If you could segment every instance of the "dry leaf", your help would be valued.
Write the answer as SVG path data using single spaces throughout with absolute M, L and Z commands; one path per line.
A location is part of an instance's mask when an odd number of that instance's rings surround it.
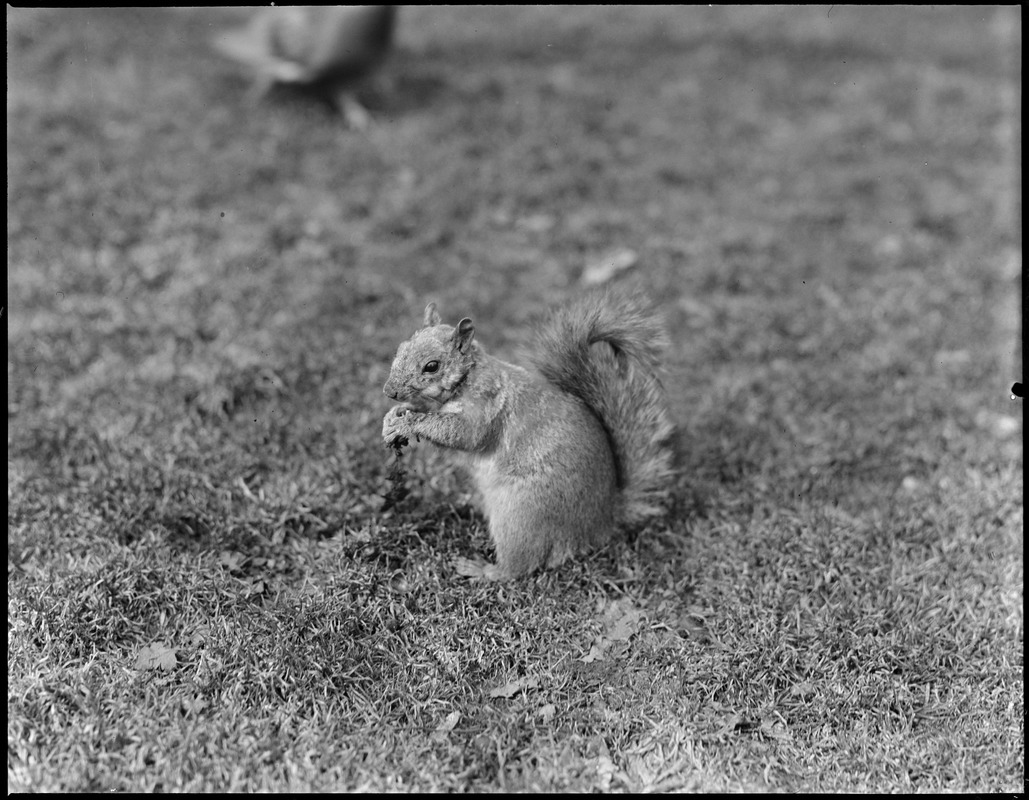
M 509 682 L 503 686 L 490 690 L 489 697 L 502 697 L 509 698 L 513 696 L 524 689 L 532 689 L 538 687 L 539 683 L 539 679 L 535 677 L 528 676 Z
M 583 663 L 592 663 L 596 661 L 604 660 L 605 657 L 603 649 L 595 643 L 591 647 L 590 652 L 580 659 Z
M 589 263 L 583 271 L 580 282 L 585 285 L 598 285 L 608 282 L 617 275 L 633 267 L 638 261 L 638 254 L 630 249 L 621 249 Z
M 188 716 L 196 716 L 208 706 L 208 702 L 203 697 L 197 696 L 192 698 L 183 698 L 181 705 L 183 713 Z
M 227 569 L 231 572 L 238 572 L 246 560 L 246 556 L 236 551 L 230 550 L 224 550 L 219 555 L 219 564 Z
M 459 711 L 455 710 L 448 714 L 441 723 L 437 726 L 436 730 L 442 732 L 448 732 L 453 730 L 461 716 Z
M 137 654 L 134 665 L 135 669 L 155 669 L 170 670 L 177 666 L 176 650 L 162 643 L 157 642 L 143 647 Z
M 595 766 L 600 785 L 602 791 L 610 788 L 613 779 L 618 772 L 617 767 L 609 756 L 602 755 L 596 758 Z
M 610 627 L 606 635 L 611 641 L 626 641 L 637 631 L 640 621 L 645 615 L 643 611 L 636 609 L 627 612 L 614 622 Z
M 432 734 L 432 739 L 437 742 L 445 740 L 449 734 L 453 730 L 460 718 L 460 712 L 456 710 L 448 714 L 440 723 Z
M 806 699 L 815 694 L 815 688 L 809 681 L 802 681 L 790 688 L 789 694 L 792 696 L 799 697 L 802 699 Z

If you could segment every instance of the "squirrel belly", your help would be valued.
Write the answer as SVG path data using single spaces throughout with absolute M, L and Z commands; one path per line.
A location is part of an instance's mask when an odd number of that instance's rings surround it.
M 605 543 L 613 534 L 618 514 L 617 472 L 610 443 L 599 420 L 581 401 L 558 391 L 537 378 L 515 394 L 503 417 L 502 432 L 493 451 L 473 456 L 470 467 L 481 498 L 496 551 L 497 569 L 502 576 L 511 577 L 529 573 L 540 566 L 555 567 L 576 552 Z

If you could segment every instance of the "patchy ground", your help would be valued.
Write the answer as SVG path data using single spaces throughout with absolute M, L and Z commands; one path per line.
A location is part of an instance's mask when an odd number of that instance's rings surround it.
M 9 790 L 549 790 L 1021 791 L 1024 785 L 1022 411 L 1006 392 L 1020 374 L 1021 187 L 1018 182 L 1020 14 L 1016 8 L 824 8 L 411 8 L 401 11 L 397 53 L 364 99 L 377 122 L 368 133 L 346 132 L 323 108 L 287 93 L 247 106 L 245 79 L 205 43 L 240 11 L 8 10 L 9 345 L 8 754 Z M 567 567 L 508 585 L 471 584 L 455 576 L 453 558 L 487 552 L 489 542 L 464 480 L 424 447 L 409 456 L 411 496 L 383 513 L 390 459 L 378 439 L 390 356 L 434 298 L 447 318 L 472 315 L 484 341 L 510 355 L 549 302 L 573 294 L 588 269 L 616 262 L 662 301 L 676 345 L 668 378 L 686 454 L 677 506 L 666 523 Z

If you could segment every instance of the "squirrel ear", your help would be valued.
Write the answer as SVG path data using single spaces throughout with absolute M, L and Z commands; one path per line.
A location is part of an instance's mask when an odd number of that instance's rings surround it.
M 438 325 L 441 323 L 441 318 L 436 308 L 436 305 L 433 301 L 427 304 L 424 312 L 423 323 L 424 327 L 428 327 Z
M 462 353 L 467 353 L 472 341 L 474 333 L 474 327 L 471 319 L 466 317 L 460 321 L 454 333 L 454 347 Z

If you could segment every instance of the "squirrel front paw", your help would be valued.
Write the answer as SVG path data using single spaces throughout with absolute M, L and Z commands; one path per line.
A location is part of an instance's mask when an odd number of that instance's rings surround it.
M 386 414 L 383 421 L 382 436 L 385 443 L 391 446 L 403 439 L 405 443 L 411 432 L 410 424 L 412 412 L 407 406 L 398 405 L 391 408 Z

